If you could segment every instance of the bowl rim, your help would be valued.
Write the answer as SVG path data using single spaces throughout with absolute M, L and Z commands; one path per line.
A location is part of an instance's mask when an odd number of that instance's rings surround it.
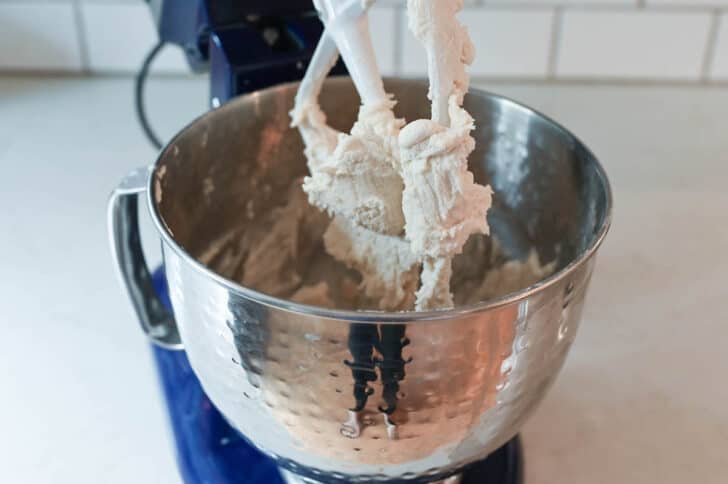
M 161 149 L 149 172 L 147 184 L 147 204 L 155 226 L 165 244 L 194 269 L 230 291 L 262 305 L 289 312 L 327 319 L 355 322 L 389 323 L 396 324 L 420 321 L 442 321 L 496 309 L 525 300 L 568 278 L 594 256 L 609 231 L 612 221 L 613 199 L 611 185 L 605 170 L 597 157 L 575 134 L 553 119 L 537 110 L 503 95 L 472 87 L 469 92 L 498 100 L 545 121 L 574 141 L 576 147 L 583 150 L 594 163 L 596 172 L 604 188 L 606 203 L 606 210 L 603 222 L 589 246 L 568 264 L 549 276 L 527 287 L 496 298 L 453 308 L 424 311 L 409 311 L 353 310 L 333 309 L 299 303 L 269 295 L 241 285 L 215 272 L 197 260 L 176 242 L 158 210 L 154 195 L 154 182 L 157 171 L 162 161 L 179 139 L 195 126 L 205 122 L 216 115 L 218 111 L 233 110 L 240 104 L 252 102 L 260 96 L 289 90 L 300 83 L 296 81 L 280 84 L 240 96 L 215 109 L 208 111 L 197 117 L 176 133 L 172 139 Z M 427 86 L 427 80 L 387 77 L 384 82 L 405 82 Z M 324 86 L 336 83 L 351 82 L 349 76 L 337 76 L 327 79 Z

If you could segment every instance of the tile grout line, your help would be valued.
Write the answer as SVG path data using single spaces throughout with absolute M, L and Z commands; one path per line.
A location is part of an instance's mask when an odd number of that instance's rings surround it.
M 73 0 L 71 4 L 73 11 L 75 27 L 76 27 L 76 35 L 79 48 L 82 66 L 81 67 L 83 73 L 88 74 L 91 72 L 90 60 L 85 25 L 85 21 L 81 7 L 80 0 Z
M 638 78 L 604 78 L 579 76 L 550 79 L 542 77 L 529 77 L 486 75 L 482 76 L 473 76 L 471 80 L 473 84 L 483 83 L 528 85 L 569 86 L 600 86 L 623 87 L 661 87 L 672 88 L 676 87 L 689 88 L 728 89 L 728 79 L 718 79 L 705 83 L 690 79 Z M 88 77 L 76 71 L 60 70 L 25 70 L 15 69 L 0 71 L 2 75 L 9 78 L 73 79 L 88 79 Z M 121 71 L 99 71 L 93 73 L 93 78 L 98 80 L 121 79 L 133 79 L 133 73 Z M 155 78 L 189 81 L 202 78 L 205 76 L 188 73 L 166 73 L 162 72 L 155 74 Z
M 703 30 L 705 42 L 702 47 L 702 51 L 693 58 L 699 65 L 696 83 L 708 83 L 718 57 L 718 41 L 722 29 L 728 29 L 728 23 L 720 16 L 728 11 L 728 4 L 720 6 L 695 5 L 691 7 L 683 5 L 673 7 L 648 4 L 646 0 L 633 0 L 630 6 L 614 7 L 599 5 L 567 5 L 559 3 L 552 7 L 536 4 L 508 6 L 485 0 L 474 0 L 467 3 L 473 10 L 552 11 L 551 32 L 547 54 L 545 79 L 558 80 L 558 65 L 563 53 L 563 45 L 564 13 L 575 11 L 605 12 L 620 11 L 645 12 L 664 12 L 668 11 L 678 13 L 701 12 L 709 22 L 707 32 Z M 79 51 L 80 71 L 86 75 L 93 73 L 88 35 L 87 24 L 83 6 L 86 2 L 98 5 L 132 4 L 143 0 L 113 0 L 109 1 L 93 0 L 0 0 L 0 6 L 11 4 L 63 4 L 71 6 L 75 30 L 77 47 Z M 393 57 L 392 68 L 395 75 L 402 75 L 405 70 L 405 45 L 406 25 L 404 1 L 400 1 L 387 5 L 394 10 L 395 30 L 392 41 Z M 134 74 L 129 69 L 128 74 Z
M 466 2 L 465 8 L 484 8 L 498 10 L 541 10 L 560 7 L 572 10 L 599 11 L 633 11 L 637 8 L 658 12 L 667 12 L 712 11 L 716 9 L 725 10 L 728 6 L 712 5 L 708 3 L 699 4 L 647 4 L 647 0 L 633 0 L 634 4 L 590 3 L 566 3 L 554 0 L 553 3 L 527 2 L 514 4 L 510 4 L 502 0 L 494 2 L 487 0 L 473 0 L 473 2 Z M 18 4 L 22 5 L 33 4 L 48 4 L 69 3 L 77 0 L 0 0 L 0 5 L 7 4 Z M 98 5 L 138 5 L 146 0 L 84 0 L 88 3 Z M 401 7 L 404 1 L 396 1 L 381 4 L 384 6 Z
M 546 77 L 550 79 L 556 78 L 557 64 L 561 46 L 563 22 L 563 7 L 559 6 L 554 9 L 551 27 L 551 35 L 547 63 L 547 68 Z
M 717 8 L 725 10 L 728 6 L 718 6 L 707 4 L 647 4 L 645 0 L 643 4 L 640 0 L 633 0 L 632 4 L 588 3 L 566 3 L 554 1 L 553 3 L 527 3 L 509 4 L 504 2 L 496 3 L 489 2 L 473 4 L 467 4 L 465 8 L 477 9 L 519 11 L 542 11 L 553 8 L 561 8 L 573 11 L 579 11 L 600 13 L 621 12 L 634 12 L 640 10 L 652 12 L 677 13 L 710 12 Z
M 701 67 L 700 80 L 704 82 L 708 82 L 711 74 L 712 66 L 715 60 L 717 48 L 717 44 L 719 33 L 721 26 L 721 9 L 714 9 L 711 24 L 709 28 L 706 47 Z

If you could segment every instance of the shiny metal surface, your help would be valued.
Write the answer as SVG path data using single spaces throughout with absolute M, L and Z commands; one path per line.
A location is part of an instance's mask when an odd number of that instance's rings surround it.
M 284 468 L 307 478 L 364 482 L 442 478 L 483 457 L 513 437 L 555 379 L 577 332 L 596 251 L 610 224 L 611 198 L 606 175 L 592 154 L 576 138 L 554 122 L 510 100 L 473 89 L 465 104 L 476 120 L 476 150 L 469 162 L 479 181 L 490 183 L 496 192 L 494 208 L 489 215 L 493 237 L 507 258 L 522 258 L 533 246 L 544 262 L 556 260 L 558 272 L 535 285 L 492 301 L 446 311 L 392 313 L 339 311 L 300 305 L 268 296 L 240 286 L 194 260 L 224 234 L 244 231 L 260 214 L 280 204 L 291 180 L 306 173 L 300 138 L 288 125 L 296 85 L 285 85 L 245 96 L 201 117 L 180 133 L 162 152 L 148 180 L 147 201 L 162 238 L 166 272 L 177 326 L 188 357 L 208 396 L 232 424 L 254 444 L 276 458 Z M 321 99 L 332 125 L 346 130 L 356 117 L 357 97 L 348 79 L 328 80 Z M 423 82 L 391 79 L 386 88 L 398 98 L 397 112 L 410 120 L 430 115 Z M 130 221 L 111 223 L 117 246 L 128 244 Z M 122 272 L 144 271 L 143 260 L 120 262 Z M 111 214 L 123 218 L 130 211 L 113 208 L 119 201 L 112 198 Z M 134 301 L 148 293 L 131 289 Z M 137 284 L 135 277 L 127 276 L 127 284 Z
M 108 227 L 112 257 L 116 263 L 119 277 L 131 300 L 143 330 L 156 344 L 169 349 L 181 349 L 181 341 L 173 315 L 169 313 L 156 295 L 142 249 L 138 224 L 138 195 L 145 193 L 151 171 L 151 167 L 134 170 L 125 177 L 111 195 L 108 205 Z

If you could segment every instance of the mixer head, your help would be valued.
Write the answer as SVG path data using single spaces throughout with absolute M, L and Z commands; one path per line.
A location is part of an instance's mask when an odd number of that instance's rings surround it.
M 324 30 L 311 0 L 148 0 L 162 41 L 180 46 L 184 51 L 190 67 L 197 72 L 209 71 L 211 76 L 210 100 L 215 108 L 233 97 L 277 84 L 299 80 L 305 72 L 319 38 Z M 345 74 L 344 64 L 340 63 L 334 68 L 333 74 Z

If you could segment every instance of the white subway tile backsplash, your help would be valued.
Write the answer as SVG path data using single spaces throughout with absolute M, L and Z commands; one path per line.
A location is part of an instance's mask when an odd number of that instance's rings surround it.
M 463 22 L 468 28 L 471 38 L 477 49 L 476 59 L 471 68 L 471 76 L 544 76 L 547 70 L 553 23 L 553 10 L 519 11 L 500 11 L 468 10 L 462 17 Z
M 701 12 L 607 11 L 565 11 L 557 61 L 557 75 L 562 77 L 655 78 L 697 80 L 700 76 L 711 20 L 710 14 Z
M 541 9 L 533 10 L 495 10 L 467 9 L 460 13 L 461 20 L 468 28 L 471 37 L 476 47 L 476 59 L 469 71 L 472 76 L 509 76 L 542 77 L 547 74 L 554 11 Z M 406 30 L 404 34 L 402 73 L 409 76 L 426 76 L 426 65 L 424 49 L 421 44 L 407 29 L 405 17 L 402 28 Z
M 710 77 L 714 80 L 728 80 L 728 12 L 721 15 L 719 22 L 719 28 L 710 71 Z
M 422 45 L 414 36 L 409 29 L 406 15 L 403 15 L 399 27 L 401 31 L 402 43 L 401 47 L 402 51 L 401 56 L 400 73 L 407 76 L 427 76 L 426 59 L 425 51 Z
M 397 26 L 396 23 L 397 19 L 395 7 L 381 7 L 377 6 L 370 11 L 369 20 L 370 30 L 379 68 L 383 75 L 394 75 L 396 71 L 395 39 Z
M 685 7 L 728 6 L 728 0 L 646 0 L 646 4 L 648 7 L 655 6 L 668 6 Z
M 470 72 L 475 77 L 543 78 L 552 75 L 561 78 L 685 80 L 697 82 L 706 79 L 728 82 L 728 0 L 465 0 L 466 8 L 461 14 L 462 21 L 468 26 L 478 54 Z M 158 39 L 147 2 L 143 0 L 0 0 L 0 70 L 53 70 L 132 73 L 137 71 L 144 56 Z M 426 76 L 425 50 L 407 29 L 406 0 L 377 0 L 370 14 L 370 28 L 381 71 L 385 75 Z M 172 46 L 166 48 L 155 62 L 153 71 L 183 73 L 189 70 L 180 49 Z M 711 45 L 711 20 L 720 16 L 715 45 Z
M 140 0 L 128 0 L 112 3 L 107 0 L 85 0 L 82 8 L 86 32 L 91 70 L 101 72 L 133 72 L 139 68 L 145 55 L 158 39 L 149 8 Z M 383 6 L 372 9 L 370 16 L 370 27 L 381 70 L 386 76 L 395 73 L 394 41 L 396 16 L 394 7 Z M 180 49 L 175 46 L 167 46 L 155 62 L 153 70 L 157 72 L 185 72 L 189 70 Z
M 78 71 L 82 69 L 82 63 L 79 40 L 76 28 L 73 7 L 70 3 L 37 3 L 25 1 L 16 2 L 0 2 L 0 69 L 19 70 L 47 70 Z
M 101 72 L 133 72 L 139 69 L 144 57 L 157 41 L 158 37 L 149 7 L 142 3 L 119 3 L 113 4 L 84 2 L 82 6 L 83 20 L 91 71 Z M 153 63 L 153 72 L 185 72 L 189 70 L 181 50 L 175 46 L 167 46 Z

